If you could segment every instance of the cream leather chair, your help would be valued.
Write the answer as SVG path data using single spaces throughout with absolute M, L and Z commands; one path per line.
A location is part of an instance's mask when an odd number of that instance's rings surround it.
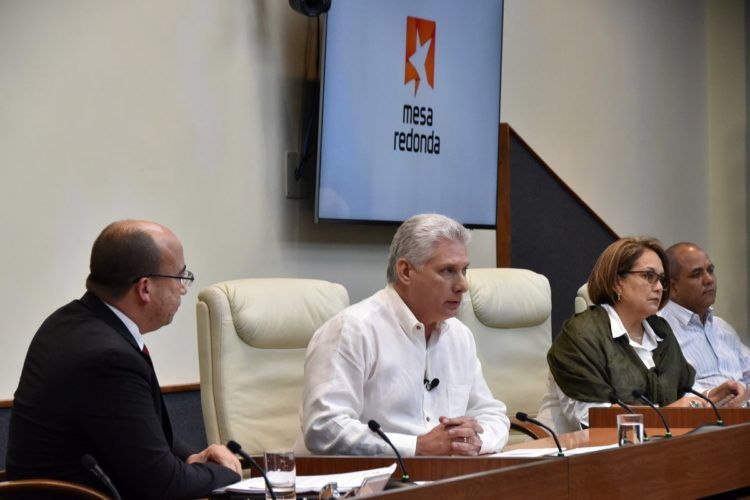
M 202 290 L 198 295 L 197 320 L 202 407 L 208 443 L 225 443 L 231 439 L 238 441 L 248 453 L 255 454 L 271 448 L 291 448 L 299 431 L 298 409 L 303 385 L 304 360 L 307 345 L 314 332 L 327 320 L 349 304 L 347 290 L 341 285 L 325 281 L 304 279 L 244 279 L 219 283 Z
M 587 284 L 583 284 L 578 290 L 576 296 L 574 300 L 574 310 L 575 314 L 581 313 L 587 309 L 590 305 L 594 305 L 589 296 L 588 291 Z
M 536 413 L 546 390 L 547 368 L 546 355 L 551 343 L 551 295 L 549 283 L 546 277 L 528 270 L 507 268 L 489 268 L 485 269 L 469 269 L 468 274 L 469 290 L 464 297 L 457 317 L 472 330 L 476 340 L 478 355 L 488 384 L 495 397 L 507 405 L 509 416 L 514 416 L 516 412 L 522 411 L 532 415 Z

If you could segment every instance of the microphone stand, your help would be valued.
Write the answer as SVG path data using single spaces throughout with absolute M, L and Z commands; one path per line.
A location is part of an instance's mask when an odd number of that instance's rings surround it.
M 558 449 L 558 453 L 557 456 L 564 456 L 560 443 L 556 434 L 551 428 L 539 421 L 530 417 L 524 412 L 517 412 L 515 417 L 519 420 L 523 422 L 530 422 L 541 427 L 545 429 L 550 433 L 553 438 Z
M 246 461 L 251 465 L 255 467 L 261 473 L 270 494 L 273 500 L 276 500 L 276 496 L 274 491 L 264 469 L 248 454 L 244 451 L 240 445 L 236 441 L 230 440 L 227 444 L 227 448 L 233 453 L 238 454 Z
M 689 387 L 683 387 L 683 392 L 687 392 L 692 394 L 708 402 L 715 414 L 717 419 L 715 425 L 720 426 L 724 425 L 723 419 L 722 419 L 717 407 L 715 403 L 711 399 L 697 391 L 696 391 Z
M 382 430 L 379 423 L 376 421 L 371 419 L 368 423 L 368 427 L 386 442 L 394 451 L 402 471 L 402 477 L 400 482 L 397 482 L 389 480 L 388 484 L 390 488 L 396 488 L 408 485 L 414 485 L 411 481 L 405 465 L 399 452 L 388 437 Z
M 651 402 L 640 390 L 636 389 L 632 392 L 634 397 L 643 401 L 655 411 L 660 417 L 662 421 L 665 428 L 665 438 L 671 438 L 672 436 L 671 431 L 663 414 L 656 406 L 653 402 Z
M 97 460 L 91 454 L 84 454 L 81 459 L 81 462 L 85 469 L 87 470 L 97 477 L 110 491 L 114 500 L 121 500 L 121 496 L 111 480 L 98 464 Z

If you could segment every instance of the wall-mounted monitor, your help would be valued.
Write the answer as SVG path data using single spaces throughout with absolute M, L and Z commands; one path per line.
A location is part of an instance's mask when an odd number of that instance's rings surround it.
M 337 221 L 399 223 L 416 213 L 436 212 L 448 215 L 471 227 L 496 227 L 498 139 L 499 124 L 503 12 L 503 0 L 334 0 L 326 19 L 324 36 L 316 197 L 316 221 Z

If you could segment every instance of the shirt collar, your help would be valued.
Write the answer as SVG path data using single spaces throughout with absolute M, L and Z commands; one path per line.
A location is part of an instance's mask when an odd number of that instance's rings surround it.
M 670 300 L 665 308 L 669 308 L 672 314 L 683 326 L 687 326 L 692 322 L 702 327 L 703 323 L 698 314 Z M 713 323 L 713 314 L 714 308 L 710 305 L 706 317 L 706 325 Z
M 610 304 L 601 304 L 607 313 L 609 317 L 612 335 L 613 338 L 617 338 L 623 335 L 627 335 L 627 331 L 615 309 Z M 643 320 L 642 324 L 644 328 L 644 338 L 639 346 L 636 342 L 636 347 L 642 347 L 649 350 L 653 350 L 663 339 L 657 336 L 647 321 Z M 628 337 L 629 342 L 633 343 L 633 341 Z
M 395 289 L 389 284 L 385 289 L 385 297 L 403 331 L 409 335 L 417 335 L 424 336 L 425 329 L 425 325 L 419 321 Z M 433 334 L 439 334 L 447 328 L 445 321 L 442 321 L 437 324 Z
M 136 342 L 140 350 L 142 351 L 144 346 L 144 342 L 141 334 L 137 325 L 128 317 L 122 312 L 113 306 L 106 302 L 104 302 L 105 304 L 124 324 Z

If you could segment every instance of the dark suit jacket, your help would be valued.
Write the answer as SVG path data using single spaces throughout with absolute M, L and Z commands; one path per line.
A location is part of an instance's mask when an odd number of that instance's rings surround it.
M 143 355 L 127 328 L 107 306 L 92 293 L 86 293 L 82 298 L 58 309 L 40 327 L 30 345 L 14 400 L 11 416 L 6 466 L 9 479 L 42 477 L 62 479 L 84 484 L 106 491 L 105 486 L 81 466 L 81 458 L 85 453 L 94 456 L 124 498 L 193 498 L 208 495 L 212 489 L 240 480 L 239 476 L 229 469 L 215 464 L 188 464 L 184 461 L 190 452 L 174 442 L 168 415 L 161 396 L 159 384 L 150 361 Z

